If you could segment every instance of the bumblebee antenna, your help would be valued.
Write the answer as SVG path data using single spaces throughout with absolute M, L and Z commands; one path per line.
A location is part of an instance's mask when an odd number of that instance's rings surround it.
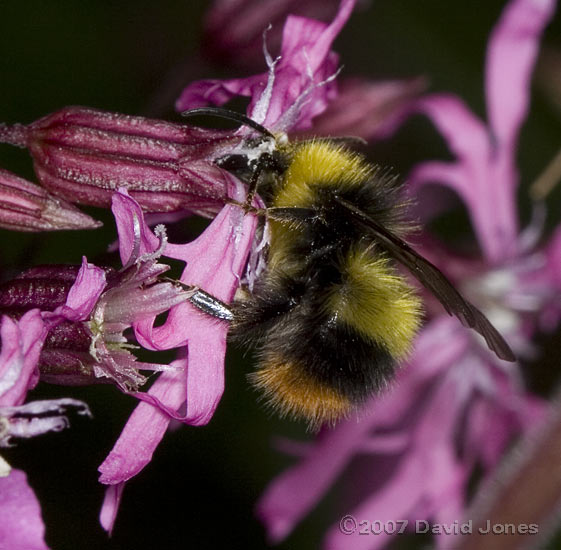
M 275 136 L 263 126 L 245 115 L 231 110 L 219 107 L 202 107 L 182 112 L 181 116 L 185 117 L 200 116 L 198 115 L 204 116 L 208 115 L 235 121 L 241 124 L 249 127 L 270 138 L 275 139 Z

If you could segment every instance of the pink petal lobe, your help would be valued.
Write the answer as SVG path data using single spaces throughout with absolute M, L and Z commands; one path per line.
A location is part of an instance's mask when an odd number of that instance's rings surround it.
M 224 361 L 226 349 L 226 330 L 213 330 L 211 322 L 207 322 L 207 335 L 204 336 L 204 327 L 201 322 L 200 329 L 201 333 L 200 337 L 191 339 L 188 348 L 189 365 L 187 371 L 187 393 L 185 423 L 198 426 L 207 424 L 212 418 L 224 391 Z
M 541 34 L 555 11 L 556 0 L 513 0 L 505 8 L 498 23 L 494 28 L 490 39 L 487 52 L 485 85 L 488 115 L 490 125 L 497 140 L 507 147 L 514 147 L 520 127 L 527 114 L 530 98 L 530 82 L 538 51 Z
M 114 485 L 126 481 L 135 475 L 149 463 L 156 448 L 167 430 L 171 417 L 150 403 L 140 402 L 129 418 L 120 436 L 110 453 L 98 469 L 101 474 L 99 479 L 101 483 Z M 182 371 L 183 367 L 183 360 L 177 360 L 170 365 L 178 369 L 163 372 L 150 389 L 150 394 L 172 408 L 178 409 L 185 400 L 185 375 Z
M 48 314 L 48 318 L 60 315 L 71 321 L 82 321 L 87 319 L 98 301 L 106 285 L 106 276 L 104 270 L 88 263 L 86 258 L 83 256 L 82 264 L 75 281 L 70 290 L 65 304 L 56 309 L 52 314 Z
M 49 550 L 44 540 L 45 529 L 41 515 L 40 505 L 33 491 L 28 485 L 25 473 L 20 470 L 12 469 L 8 476 L 0 478 L 0 548 L 8 550 Z
M 103 528 L 111 535 L 119 508 L 125 484 L 124 482 L 113 485 L 109 485 L 106 489 L 99 519 Z
M 457 170 L 453 171 L 451 164 L 447 164 L 451 179 L 444 181 L 444 171 L 436 183 L 452 186 L 466 204 L 483 253 L 491 263 L 496 263 L 516 253 L 518 226 L 516 214 L 515 191 L 517 179 L 509 156 L 496 151 L 485 127 L 467 108 L 460 99 L 450 95 L 441 94 L 423 98 L 417 102 L 418 109 L 428 116 L 446 139 L 449 147 L 457 156 Z
M 450 94 L 435 94 L 419 99 L 416 104 L 417 109 L 430 119 L 442 135 L 451 151 L 457 156 L 460 161 L 468 162 L 477 159 L 481 161 L 487 157 L 490 145 L 489 137 L 487 129 L 481 121 L 472 113 L 464 102 L 459 98 Z
M 119 239 L 119 251 L 122 264 L 125 266 L 135 252 L 137 256 L 156 250 L 158 246 L 159 242 L 157 238 L 148 227 L 144 220 L 144 215 L 142 210 L 138 203 L 132 198 L 125 189 L 121 189 L 112 196 L 112 211 L 116 222 Z
M 312 19 L 295 16 L 287 17 L 283 33 L 281 56 L 291 58 L 291 65 L 303 74 L 308 70 L 314 72 L 325 62 L 334 41 L 348 20 L 357 0 L 342 0 L 338 12 L 332 22 L 328 25 Z

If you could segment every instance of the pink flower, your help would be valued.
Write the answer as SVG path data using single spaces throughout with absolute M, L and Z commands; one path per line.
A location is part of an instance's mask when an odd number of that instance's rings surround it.
M 131 416 L 114 448 L 100 468 L 102 482 L 117 485 L 135 475 L 149 460 L 172 418 L 194 425 L 206 424 L 214 413 L 224 389 L 224 358 L 228 325 L 194 308 L 187 301 L 198 288 L 224 302 L 230 302 L 241 280 L 251 248 L 257 221 L 253 215 L 245 215 L 238 206 L 227 205 L 196 241 L 182 245 L 168 243 L 164 227 L 158 225 L 153 232 L 146 224 L 140 205 L 123 190 L 115 194 L 112 205 L 119 233 L 120 252 L 124 267 L 119 273 L 89 264 L 84 257 L 81 269 L 59 266 L 33 268 L 12 282 L 5 284 L 0 295 L 2 307 L 11 311 L 44 305 L 42 315 L 37 308 L 24 314 L 19 323 L 36 322 L 24 334 L 23 352 L 27 371 L 36 375 L 37 365 L 54 381 L 74 382 L 87 366 L 94 377 L 110 379 L 142 401 Z M 129 350 L 123 330 L 134 325 L 136 337 L 144 347 L 155 350 L 184 348 L 180 358 L 168 365 L 140 363 Z M 163 255 L 186 262 L 186 269 L 178 282 L 158 278 L 169 268 L 158 261 Z M 3 328 L 6 344 L 2 349 L 3 364 L 10 365 L 9 360 L 15 353 L 11 346 L 18 341 L 12 332 L 18 329 L 16 322 L 5 316 Z M 53 358 L 57 340 L 64 338 L 65 348 L 76 338 L 76 346 L 83 346 L 84 329 L 87 349 L 80 348 L 79 373 L 73 373 L 75 350 L 59 350 Z M 163 370 L 162 374 L 145 394 L 136 390 L 146 381 L 140 369 Z M 225 175 L 229 182 L 229 195 L 241 202 L 245 196 L 244 188 L 234 177 Z M 103 510 L 103 524 L 110 529 L 114 516 L 107 504 Z M 62 362 L 66 368 L 60 372 L 49 370 L 48 360 Z M 157 315 L 169 310 L 168 318 L 162 326 L 154 326 Z M 113 489 L 107 493 L 115 514 L 117 506 L 109 497 L 121 494 Z M 71 404 L 69 400 L 60 400 L 60 406 Z M 12 410 L 0 408 L 7 415 Z
M 210 104 L 222 105 L 237 95 L 250 97 L 248 116 L 272 131 L 284 131 L 310 128 L 312 118 L 324 111 L 329 101 L 336 96 L 335 78 L 338 68 L 338 57 L 330 48 L 354 8 L 355 0 L 342 0 L 336 16 L 329 25 L 315 20 L 297 16 L 288 16 L 284 26 L 280 56 L 274 61 L 266 51 L 268 73 L 242 79 L 201 81 L 190 84 L 182 93 L 176 104 L 176 108 L 181 111 Z
M 26 313 L 17 322 L 3 315 L 0 331 L 1 340 L 0 367 L 0 447 L 12 446 L 17 439 L 33 437 L 51 431 L 60 431 L 69 425 L 64 413 L 69 407 L 75 407 L 79 414 L 89 414 L 89 410 L 83 402 L 73 399 L 65 398 L 24 403 L 28 391 L 34 387 L 38 380 L 37 365 L 41 348 L 46 337 L 47 330 L 38 309 L 34 309 Z M 43 550 L 47 548 L 44 539 L 44 527 L 39 504 L 22 471 L 13 469 L 0 456 L 0 513 L 2 517 L 0 524 L 0 547 L 18 550 Z
M 263 33 L 264 52 L 269 73 L 231 80 L 206 80 L 195 82 L 186 87 L 176 103 L 177 110 L 193 109 L 210 104 L 222 105 L 237 95 L 249 97 L 248 116 L 274 132 L 289 132 L 298 138 L 321 135 L 349 135 L 367 139 L 388 137 L 410 113 L 414 105 L 413 99 L 427 88 L 423 78 L 374 82 L 359 78 L 347 78 L 338 83 L 335 78 L 339 73 L 338 55 L 329 48 L 348 19 L 355 4 L 355 0 L 342 0 L 330 25 L 301 15 L 320 16 L 335 12 L 333 2 L 309 2 L 302 5 L 288 1 L 279 2 L 266 7 L 252 1 L 242 0 L 238 2 L 216 2 L 208 17 L 207 31 L 215 37 L 211 47 L 229 50 L 223 60 L 240 51 L 238 57 L 250 52 L 253 59 L 260 52 L 255 35 Z M 275 48 L 281 42 L 279 56 L 273 60 L 268 51 L 268 44 Z M 287 13 L 299 13 L 287 16 L 281 37 L 277 21 Z M 264 21 L 274 21 L 272 28 L 266 26 Z
M 163 436 L 172 417 L 194 426 L 208 423 L 215 411 L 224 389 L 224 358 L 228 325 L 199 311 L 186 301 L 172 308 L 164 325 L 154 327 L 155 314 L 134 323 L 136 338 L 145 347 L 156 350 L 184 346 L 186 352 L 172 364 L 170 369 L 162 373 L 146 394 L 136 394 L 138 398 L 147 402 L 139 404 L 129 419 L 118 441 L 100 468 L 100 481 L 111 485 L 121 483 L 138 473 L 150 460 L 154 450 Z M 226 206 L 199 238 L 185 245 L 166 244 L 164 255 L 187 263 L 180 280 L 184 284 L 202 289 L 223 302 L 230 302 L 240 282 L 253 239 L 257 220 L 252 216 L 245 216 L 238 206 Z M 121 257 L 126 259 L 135 245 L 131 229 L 137 223 L 140 230 L 139 246 L 141 254 L 151 254 L 158 246 L 158 239 L 145 223 L 141 209 L 130 197 L 120 193 L 115 195 L 113 209 L 118 225 Z M 232 177 L 233 197 L 243 201 L 243 190 Z
M 448 163 L 437 161 L 422 163 L 410 174 L 412 190 L 416 191 L 426 183 L 439 183 L 451 187 L 467 205 L 484 256 L 489 263 L 501 263 L 521 252 L 518 237 L 518 226 L 515 195 L 518 182 L 515 155 L 519 129 L 529 109 L 529 81 L 538 50 L 538 38 L 555 10 L 554 0 L 520 0 L 510 2 L 504 12 L 501 20 L 492 33 L 487 52 L 485 89 L 488 118 L 488 126 L 475 117 L 458 97 L 445 94 L 431 96 L 418 101 L 418 109 L 429 117 L 446 139 L 457 160 Z
M 90 414 L 87 406 L 81 401 L 65 398 L 61 399 L 24 403 L 28 391 L 36 386 L 39 379 L 37 367 L 42 346 L 47 334 L 47 329 L 39 311 L 34 309 L 23 315 L 19 321 L 3 316 L 0 331 L 2 346 L 0 354 L 0 415 L 3 425 L 0 435 L 0 447 L 9 446 L 14 438 L 27 438 L 51 431 L 59 431 L 68 426 L 68 421 L 62 414 L 69 407 L 77 407 L 79 414 Z
M 271 484 L 257 507 L 273 541 L 283 540 L 357 455 L 370 457 L 369 469 L 358 471 L 357 486 L 371 486 L 371 494 L 361 498 L 351 511 L 356 520 L 409 520 L 411 526 L 418 519 L 447 524 L 463 518 L 467 499 L 467 487 L 476 466 L 481 465 L 485 476 L 496 466 L 511 441 L 534 426 L 543 416 L 544 402 L 525 391 L 517 365 L 507 366 L 488 353 L 474 335 L 462 329 L 456 320 L 441 316 L 432 320 L 418 337 L 413 357 L 399 374 L 394 389 L 372 401 L 363 411 L 359 422 L 349 421 L 321 434 L 316 443 L 305 450 L 301 460 Z M 536 231 L 518 232 L 515 193 L 517 181 L 514 159 L 518 130 L 528 108 L 530 75 L 542 30 L 554 12 L 554 0 L 512 0 L 494 30 L 488 48 L 486 90 L 491 130 L 483 126 L 456 97 L 441 95 L 420 99 L 417 107 L 432 118 L 457 156 L 457 161 L 422 163 L 411 175 L 413 189 L 427 183 L 438 182 L 452 187 L 466 203 L 485 258 L 471 263 L 429 245 L 426 249 L 472 300 L 484 310 L 519 354 L 528 353 L 534 332 L 547 319 L 557 321 L 561 312 L 561 289 L 556 271 L 560 261 L 558 235 L 545 249 L 535 250 L 529 237 Z M 388 542 L 388 535 L 366 537 L 343 534 L 337 525 L 327 533 L 325 548 L 380 548 Z M 450 543 L 444 535 L 436 539 L 437 546 L 448 549 Z
M 47 331 L 40 346 L 40 354 L 33 367 L 38 366 L 43 380 L 60 384 L 79 385 L 104 381 L 115 383 L 124 391 L 136 390 L 146 381 L 146 377 L 140 373 L 140 369 L 161 370 L 167 366 L 138 362 L 131 352 L 123 331 L 145 316 L 160 314 L 188 297 L 188 293 L 167 281 L 157 279 L 169 266 L 156 263 L 157 254 L 151 257 L 134 258 L 127 267 L 119 272 L 107 268 L 103 269 L 90 264 L 83 258 L 82 266 L 39 266 L 23 272 L 15 279 L 0 285 L 0 305 L 6 314 L 16 318 L 32 308 L 39 308 Z

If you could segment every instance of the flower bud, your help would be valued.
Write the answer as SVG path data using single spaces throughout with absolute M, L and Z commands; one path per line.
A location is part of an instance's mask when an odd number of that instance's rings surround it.
M 5 170 L 0 169 L 0 227 L 13 230 L 31 232 L 38 231 L 76 229 L 92 229 L 103 225 L 89 216 L 83 213 L 67 202 L 52 195 L 40 187 Z
M 227 196 L 227 182 L 221 169 L 214 165 L 213 160 L 227 152 L 238 139 L 229 132 L 208 130 L 186 125 L 77 107 L 68 107 L 47 116 L 26 127 L 25 143 L 33 159 L 36 174 L 41 184 L 53 193 L 76 203 L 106 207 L 110 205 L 112 195 L 118 188 L 125 188 L 141 205 L 145 211 L 164 212 L 185 209 L 205 214 L 214 214 L 222 207 Z M 22 141 L 22 128 L 17 125 L 12 127 L 16 136 L 11 142 Z

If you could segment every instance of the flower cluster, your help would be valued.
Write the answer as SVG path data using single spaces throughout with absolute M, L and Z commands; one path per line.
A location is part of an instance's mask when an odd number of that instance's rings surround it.
M 97 266 L 83 258 L 81 266 L 39 265 L 0 285 L 0 447 L 28 437 L 65 428 L 69 409 L 89 416 L 88 405 L 72 398 L 27 402 L 27 393 L 41 381 L 67 386 L 106 383 L 139 401 L 100 469 L 100 482 L 108 486 L 99 521 L 108 532 L 113 528 L 125 483 L 148 464 L 172 420 L 198 427 L 211 421 L 224 391 L 224 364 L 228 323 L 204 313 L 192 301 L 199 291 L 229 305 L 241 284 L 252 285 L 266 262 L 267 228 L 253 211 L 239 207 L 246 199 L 246 184 L 219 166 L 222 157 L 246 153 L 251 127 L 232 131 L 200 129 L 195 126 L 70 106 L 29 124 L 0 125 L 0 142 L 28 149 L 39 186 L 0 168 L 0 228 L 23 231 L 95 229 L 101 224 L 76 208 L 80 204 L 112 209 L 117 229 L 120 267 Z M 237 96 L 249 98 L 247 116 L 277 135 L 304 136 L 351 135 L 366 139 L 382 139 L 394 133 L 407 117 L 424 114 L 442 134 L 455 158 L 451 162 L 429 161 L 417 165 L 409 176 L 409 191 L 421 197 L 417 212 L 425 220 L 436 209 L 422 201 L 427 185 L 448 185 L 466 205 L 482 255 L 469 260 L 450 251 L 425 234 L 421 238 L 423 252 L 492 320 L 520 358 L 532 357 L 536 332 L 555 328 L 561 315 L 561 228 L 543 245 L 538 220 L 522 231 L 518 227 L 516 151 L 519 131 L 529 109 L 530 79 L 542 33 L 555 9 L 555 0 L 510 0 L 493 31 L 487 50 L 485 89 L 488 122 L 480 121 L 458 97 L 448 94 L 422 95 L 428 86 L 424 78 L 373 82 L 357 77 L 339 79 L 340 59 L 331 47 L 355 8 L 355 0 L 305 3 L 299 15 L 288 15 L 283 26 L 267 30 L 265 21 L 280 21 L 294 5 L 280 1 L 275 9 L 250 0 L 216 2 L 206 21 L 205 48 L 222 61 L 237 52 L 253 66 L 262 43 L 266 70 L 246 78 L 194 81 L 183 90 L 175 105 L 178 112 L 209 105 L 221 106 Z M 513 441 L 536 426 L 544 415 L 545 401 L 527 390 L 518 364 L 508 366 L 490 354 L 478 336 L 462 328 L 458 321 L 436 310 L 418 336 L 413 353 L 391 389 L 367 403 L 358 416 L 324 432 L 306 446 L 286 442 L 286 449 L 301 455 L 298 463 L 273 481 L 256 507 L 272 541 L 283 540 L 357 456 L 368 457 L 368 469 L 359 473 L 370 494 L 356 493 L 353 516 L 382 520 L 406 519 L 450 523 L 466 515 L 468 490 L 480 468 L 483 486 Z M 0 466 L 0 547 L 46 548 L 39 505 L 22 472 L 1 461 Z M 192 243 L 169 243 L 166 227 L 151 222 L 164 212 L 179 221 L 194 213 L 213 220 Z M 388 542 L 386 537 L 350 537 L 334 527 L 327 533 L 326 548 L 379 548 Z M 176 358 L 168 364 L 140 361 L 142 351 L 177 350 Z M 169 260 L 182 262 L 181 275 L 171 278 Z M 148 372 L 159 373 L 149 389 L 144 389 Z M 438 537 L 437 545 L 450 548 L 450 540 Z M 268 51 L 278 45 L 281 53 L 274 59 Z M 328 14 L 329 24 L 314 18 Z
M 358 454 L 370 457 L 369 471 L 360 470 L 360 484 L 368 483 L 373 492 L 352 509 L 353 517 L 385 520 L 408 519 L 411 526 L 418 519 L 448 525 L 465 517 L 469 485 L 477 468 L 482 468 L 484 476 L 492 472 L 513 439 L 538 424 L 545 412 L 545 403 L 525 389 L 519 367 L 503 364 L 485 352 L 473 335 L 460 330 L 457 322 L 441 315 L 430 322 L 419 336 L 410 363 L 400 372 L 394 390 L 368 403 L 359 423 L 349 421 L 322 435 L 315 444 L 306 449 L 301 460 L 272 483 L 258 505 L 258 512 L 269 529 L 272 540 L 283 540 Z M 415 101 L 414 109 L 430 118 L 445 138 L 456 158 L 453 162 L 430 161 L 418 165 L 410 175 L 411 190 L 417 194 L 425 184 L 450 186 L 466 204 L 483 255 L 480 260 L 466 260 L 428 239 L 424 250 L 488 316 L 507 338 L 520 358 L 528 358 L 533 351 L 532 338 L 538 330 L 552 330 L 561 314 L 561 291 L 558 274 L 560 244 L 558 228 L 549 244 L 537 246 L 540 230 L 536 222 L 522 233 L 517 229 L 515 152 L 518 132 L 528 110 L 530 77 L 542 31 L 552 15 L 555 3 L 515 0 L 508 5 L 493 32 L 487 49 L 486 94 L 489 121 L 487 125 L 475 117 L 458 97 L 442 94 L 430 95 Z M 373 538 L 346 535 L 336 525 L 327 533 L 326 548 L 358 548 L 378 548 L 385 545 L 388 532 Z M 452 543 L 445 535 L 437 537 L 438 547 L 449 548 Z

